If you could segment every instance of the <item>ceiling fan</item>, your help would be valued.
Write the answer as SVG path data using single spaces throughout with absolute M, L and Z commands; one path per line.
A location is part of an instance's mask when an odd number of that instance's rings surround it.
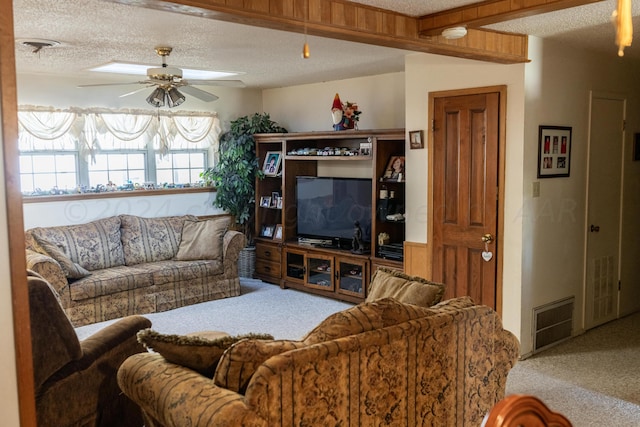
M 120 98 L 134 94 L 151 87 L 156 87 L 146 99 L 149 104 L 155 107 L 162 107 L 166 104 L 169 108 L 178 106 L 185 101 L 185 96 L 177 89 L 179 88 L 186 93 L 195 97 L 205 102 L 211 102 L 217 100 L 218 96 L 204 90 L 194 87 L 194 85 L 207 85 L 244 87 L 244 83 L 239 80 L 224 80 L 220 79 L 206 80 L 186 80 L 182 78 L 183 74 L 181 68 L 169 67 L 165 61 L 172 51 L 172 47 L 155 47 L 155 51 L 162 59 L 162 68 L 148 68 L 146 72 L 148 76 L 146 80 L 124 83 L 111 83 L 80 85 L 77 87 L 89 87 L 123 85 L 140 84 L 145 86 L 127 93 L 120 95 Z

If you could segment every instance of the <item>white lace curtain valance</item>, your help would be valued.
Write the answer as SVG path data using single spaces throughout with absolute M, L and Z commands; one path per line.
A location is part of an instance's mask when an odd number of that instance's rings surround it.
M 19 140 L 20 150 L 29 151 L 53 149 L 74 149 L 76 141 L 81 155 L 92 156 L 100 149 L 139 149 L 145 147 L 151 141 L 155 148 L 165 155 L 171 148 L 182 149 L 192 147 L 204 149 L 212 148 L 215 154 L 218 150 L 219 136 L 221 132 L 220 123 L 216 113 L 182 112 L 178 114 L 131 110 L 110 110 L 100 109 L 86 110 L 74 109 L 61 111 L 36 107 L 20 107 L 18 114 L 19 126 Z

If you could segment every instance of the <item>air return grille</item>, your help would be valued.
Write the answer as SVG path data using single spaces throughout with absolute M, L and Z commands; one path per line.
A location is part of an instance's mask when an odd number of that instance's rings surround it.
M 534 353 L 565 340 L 571 337 L 573 325 L 574 296 L 542 306 L 533 309 L 534 317 Z

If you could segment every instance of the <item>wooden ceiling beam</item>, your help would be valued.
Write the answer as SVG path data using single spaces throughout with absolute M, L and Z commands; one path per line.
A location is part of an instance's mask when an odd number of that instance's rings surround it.
M 107 0 L 114 2 L 237 23 L 300 33 L 306 32 L 311 35 L 414 51 L 508 64 L 528 62 L 527 36 L 478 30 L 470 31 L 466 37 L 456 40 L 447 40 L 440 36 L 422 37 L 418 31 L 419 19 L 395 12 L 372 7 L 344 0 L 174 0 L 170 1 L 154 0 Z M 197 31 L 196 27 L 190 31 Z
M 480 2 L 419 17 L 418 31 L 421 36 L 433 36 L 441 34 L 444 29 L 461 26 L 469 28 L 477 28 L 487 25 L 569 8 L 599 2 L 604 0 L 488 0 Z

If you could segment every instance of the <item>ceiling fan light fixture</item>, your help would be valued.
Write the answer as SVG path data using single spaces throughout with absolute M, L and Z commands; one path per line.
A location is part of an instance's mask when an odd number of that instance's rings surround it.
M 167 88 L 166 95 L 168 101 L 168 105 L 170 108 L 178 106 L 184 102 L 185 101 L 185 97 L 181 92 L 180 93 L 176 87 L 172 87 L 168 89 Z
M 467 35 L 467 30 L 465 27 L 461 26 L 456 26 L 458 27 L 453 27 L 444 29 L 441 34 L 445 39 L 449 40 L 453 40 L 461 38 Z
M 158 108 L 164 106 L 165 104 L 164 100 L 165 96 L 165 90 L 162 88 L 158 87 L 153 90 L 153 91 L 146 99 L 147 103 L 148 103 L 153 106 Z

